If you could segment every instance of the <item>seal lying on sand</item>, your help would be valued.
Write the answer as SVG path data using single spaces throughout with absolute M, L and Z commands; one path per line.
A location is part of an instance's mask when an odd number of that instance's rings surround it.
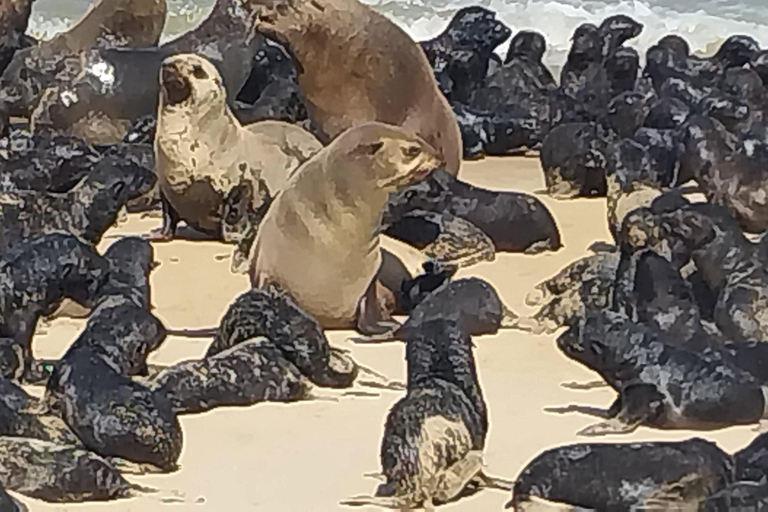
M 222 320 L 213 342 L 206 352 L 206 357 L 211 357 L 238 344 L 263 335 L 284 352 L 284 356 L 315 384 L 321 386 L 343 388 L 351 386 L 358 374 L 357 365 L 345 354 L 330 347 L 321 327 L 312 317 L 300 309 L 290 296 L 274 287 L 263 289 L 254 289 L 239 296 L 229 307 Z
M 88 501 L 105 501 L 129 497 L 134 486 L 128 483 L 113 465 L 97 455 L 84 449 L 24 438 L 0 437 L 0 479 L 6 489 L 37 499 L 54 503 L 72 503 Z
M 415 184 L 394 195 L 388 202 L 385 214 L 385 223 L 393 226 L 389 231 L 395 231 L 400 220 L 415 209 L 442 214 L 447 213 L 465 220 L 476 226 L 490 237 L 497 252 L 524 252 L 532 254 L 548 250 L 558 250 L 561 246 L 560 234 L 552 213 L 540 200 L 529 194 L 485 189 L 466 183 L 439 169 L 426 179 Z
M 204 412 L 220 406 L 245 406 L 267 401 L 280 402 L 290 402 L 309 397 L 309 382 L 293 364 L 288 361 L 281 350 L 266 338 L 261 337 L 241 342 L 231 348 L 200 360 L 184 361 L 162 371 L 151 380 L 151 387 L 169 399 L 178 415 Z
M 381 265 L 379 234 L 383 210 L 389 195 L 427 176 L 442 165 L 440 157 L 424 140 L 402 128 L 376 123 L 365 123 L 348 130 L 304 164 L 292 175 L 286 188 L 276 198 L 264 217 L 252 250 L 250 273 L 252 286 L 262 288 L 268 284 L 275 284 L 293 296 L 301 308 L 315 318 L 325 329 L 357 327 L 364 335 L 385 332 L 394 325 L 380 306 L 376 276 Z
M 695 511 L 708 498 L 733 481 L 733 460 L 712 442 L 697 438 L 680 442 L 654 442 L 611 444 L 576 444 L 557 447 L 544 451 L 527 464 L 516 479 L 511 501 L 505 507 L 520 511 L 534 509 L 536 504 L 545 501 L 551 503 L 552 509 L 564 509 L 567 504 L 586 510 L 630 510 L 635 508 L 688 510 L 691 506 Z
M 468 334 L 473 335 L 495 334 L 501 327 L 516 327 L 518 316 L 504 305 L 493 286 L 480 278 L 466 278 L 448 282 L 424 297 L 422 301 L 413 308 L 404 324 L 389 333 L 363 338 L 353 338 L 358 342 L 379 342 L 406 338 L 411 330 L 419 331 L 421 325 L 436 318 L 441 318 L 453 320 Z
M 243 127 L 232 114 L 226 102 L 226 94 L 219 73 L 211 63 L 198 55 L 180 54 L 164 60 L 161 73 L 162 89 L 155 142 L 156 164 L 159 185 L 163 198 L 163 226 L 153 237 L 160 239 L 171 239 L 180 220 L 201 231 L 219 237 L 221 228 L 221 206 L 223 197 L 234 187 L 244 181 L 250 181 L 254 187 L 262 179 L 270 192 L 275 193 L 284 187 L 288 175 L 322 146 L 313 136 L 297 127 L 277 121 L 265 122 Z
M 92 244 L 98 243 L 106 230 L 114 223 L 120 210 L 128 201 L 150 190 L 156 179 L 152 172 L 132 162 L 113 157 L 107 157 L 98 163 L 94 169 L 80 183 L 65 194 L 60 194 L 31 191 L 0 194 L 0 216 L 2 223 L 0 234 L 0 247 L 7 248 L 32 235 L 56 232 L 69 232 Z
M 488 412 L 479 383 L 473 355 L 471 338 L 456 321 L 436 318 L 409 332 L 406 345 L 408 388 L 406 395 L 391 408 L 387 416 L 380 452 L 383 481 L 373 497 L 353 497 L 341 503 L 348 505 L 372 505 L 403 509 L 422 508 L 433 510 L 434 505 L 445 503 L 457 497 L 470 483 L 481 486 L 501 487 L 501 482 L 483 475 L 483 453 L 488 427 Z
M 607 412 L 598 414 L 609 419 L 582 430 L 579 435 L 599 435 L 629 433 L 641 425 L 663 429 L 686 429 L 711 430 L 736 425 L 754 424 L 768 417 L 767 397 L 768 387 L 760 385 L 751 375 L 729 364 L 720 356 L 680 349 L 664 341 L 665 335 L 631 321 L 622 315 L 606 311 L 588 313 L 580 323 L 559 337 L 557 341 L 558 348 L 567 356 L 599 373 L 620 395 Z M 573 406 L 563 410 L 589 412 L 588 408 Z
M 108 271 L 108 264 L 94 249 L 70 234 L 52 234 L 31 238 L 4 252 L 0 258 L 0 280 L 5 283 L 0 294 L 0 336 L 12 338 L 20 350 L 22 374 L 31 360 L 31 340 L 39 318 L 52 312 L 65 296 L 87 307 L 92 306 L 96 292 L 104 281 Z
M 55 52 L 61 51 L 77 53 L 96 47 L 142 47 L 157 46 L 165 24 L 167 6 L 165 0 L 96 0 L 86 13 L 74 26 L 58 34 L 49 41 L 40 44 L 48 51 Z
M 182 430 L 170 403 L 165 397 L 133 381 L 122 373 L 101 347 L 81 345 L 70 349 L 56 366 L 47 382 L 45 399 L 51 411 L 59 415 L 79 437 L 87 448 L 103 456 L 117 456 L 134 462 L 151 464 L 167 471 L 174 470 L 182 447 Z
M 439 89 L 428 61 L 422 50 L 402 29 L 371 7 L 357 0 L 302 0 L 290 3 L 284 0 L 250 0 L 246 7 L 256 14 L 256 28 L 266 36 L 284 45 L 300 64 L 299 84 L 305 93 L 310 116 L 327 136 L 326 143 L 351 127 L 371 120 L 403 127 L 419 136 L 434 148 L 448 171 L 455 176 L 459 171 L 462 155 L 462 144 L 459 128 L 450 106 Z

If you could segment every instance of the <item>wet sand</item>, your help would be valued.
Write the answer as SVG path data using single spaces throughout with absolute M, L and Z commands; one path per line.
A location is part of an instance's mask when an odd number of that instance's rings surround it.
M 262 404 L 245 408 L 220 408 L 204 414 L 181 417 L 185 443 L 178 472 L 166 475 L 127 476 L 130 481 L 158 490 L 127 500 L 77 505 L 54 505 L 19 497 L 33 511 L 118 511 L 203 510 L 241 512 L 250 510 L 312 512 L 347 510 L 373 511 L 379 508 L 345 508 L 338 502 L 352 495 L 372 494 L 379 482 L 363 474 L 380 471 L 378 455 L 386 414 L 402 393 L 358 386 L 346 392 L 321 391 L 324 396 L 337 396 L 338 402 L 328 400 L 283 404 Z M 475 337 L 475 358 L 491 421 L 485 456 L 488 473 L 513 480 L 524 465 L 541 451 L 562 444 L 593 441 L 575 435 L 581 428 L 601 420 L 575 413 L 563 415 L 546 412 L 544 408 L 580 404 L 607 408 L 616 396 L 609 388 L 579 391 L 562 388 L 561 383 L 594 381 L 597 375 L 562 357 L 554 343 L 555 336 L 535 336 L 510 329 L 493 336 Z M 552 210 L 563 237 L 564 247 L 557 252 L 534 256 L 501 254 L 495 260 L 462 270 L 459 276 L 479 276 L 494 285 L 505 302 L 518 313 L 530 313 L 523 300 L 534 285 L 558 272 L 568 263 L 586 254 L 590 243 L 609 240 L 604 199 L 558 201 L 541 194 L 544 184 L 538 158 L 514 158 L 464 162 L 460 178 L 477 185 L 497 190 L 517 190 L 535 193 Z M 248 287 L 248 277 L 229 273 L 231 246 L 207 241 L 180 240 L 155 245 L 156 259 L 161 263 L 152 276 L 153 311 L 171 329 L 215 326 L 231 301 Z M 351 350 L 356 361 L 401 382 L 405 375 L 404 347 L 400 342 L 362 347 L 347 341 L 351 331 L 328 332 L 331 344 Z M 649 440 L 680 440 L 697 435 L 712 440 L 728 451 L 740 450 L 756 435 L 750 427 L 736 427 L 714 432 L 660 431 L 642 428 L 630 435 L 597 438 L 601 443 Z M 40 328 L 33 344 L 37 357 L 60 357 L 84 325 L 84 321 L 62 318 Z M 202 356 L 211 340 L 170 337 L 149 362 L 163 365 Z M 507 493 L 487 490 L 439 509 L 448 511 L 500 511 L 511 496 Z M 119 235 L 144 233 L 160 224 L 159 214 L 148 217 L 134 215 L 110 231 L 101 245 L 102 250 Z M 384 244 L 403 258 L 412 271 L 417 271 L 423 258 L 413 249 L 388 239 Z

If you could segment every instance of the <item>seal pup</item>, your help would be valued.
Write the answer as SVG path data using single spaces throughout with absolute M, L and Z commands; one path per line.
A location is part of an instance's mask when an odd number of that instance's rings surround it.
M 309 398 L 310 383 L 293 364 L 287 360 L 280 349 L 264 337 L 244 341 L 230 348 L 200 360 L 183 361 L 163 370 L 151 380 L 150 387 L 167 398 L 172 404 L 176 414 L 188 414 L 199 413 L 223 406 L 246 406 L 264 402 L 291 402 Z
M 538 455 L 525 466 L 516 479 L 511 499 L 504 508 L 520 511 L 534 509 L 536 503 L 545 502 L 560 506 L 571 505 L 570 509 L 609 510 L 644 508 L 655 509 L 698 510 L 705 500 L 733 482 L 733 460 L 715 444 L 698 437 L 680 442 L 660 442 L 585 444 L 567 445 L 549 449 Z
M 415 209 L 436 213 L 447 213 L 465 220 L 477 227 L 490 238 L 497 252 L 525 252 L 529 254 L 559 249 L 561 245 L 560 233 L 554 218 L 550 211 L 540 200 L 529 194 L 484 189 L 459 180 L 443 170 L 438 170 L 429 177 L 391 196 L 384 214 L 385 223 L 393 227 L 384 232 L 389 234 L 396 229 L 395 225 Z
M 524 70 L 526 74 L 534 78 L 540 87 L 546 89 L 550 89 L 556 87 L 556 82 L 550 70 L 544 65 L 542 60 L 546 49 L 546 41 L 544 37 L 541 33 L 535 31 L 523 30 L 514 35 L 511 41 L 504 59 L 504 67 L 508 69 L 512 66 L 525 66 Z
M 0 480 L 5 488 L 29 497 L 52 503 L 72 503 L 92 501 L 104 501 L 130 497 L 136 487 L 127 482 L 116 468 L 105 459 L 83 448 L 52 443 L 33 439 L 9 437 L 0 437 Z
M 4 72 L 17 50 L 23 47 L 25 34 L 27 29 L 31 13 L 33 0 L 9 0 L 0 7 L 0 46 L 0 76 Z
M 289 173 L 322 147 L 313 136 L 297 127 L 274 121 L 243 127 L 232 114 L 226 102 L 226 96 L 221 77 L 213 64 L 198 55 L 178 54 L 164 60 L 160 77 L 162 88 L 155 141 L 156 172 L 163 201 L 163 226 L 149 237 L 156 240 L 169 240 L 173 235 L 180 219 L 195 229 L 219 237 L 221 228 L 221 202 L 224 195 L 243 181 L 250 181 L 253 185 L 262 179 L 270 193 L 275 194 L 284 187 Z
M 593 123 L 564 123 L 553 128 L 545 138 L 539 155 L 544 173 L 546 187 L 548 194 L 556 198 L 563 199 L 577 197 L 606 196 L 605 168 L 607 164 L 604 139 L 597 125 Z
M 341 504 L 357 506 L 369 505 L 403 509 L 423 508 L 434 511 L 434 506 L 453 500 L 469 485 L 510 489 L 502 481 L 486 476 L 483 471 L 483 451 L 488 428 L 487 406 L 483 397 L 474 361 L 471 338 L 456 321 L 435 318 L 409 333 L 406 344 L 408 387 L 406 395 L 391 408 L 387 416 L 380 452 L 381 467 L 384 480 L 372 497 L 360 496 L 345 500 Z
M 114 224 L 120 210 L 129 200 L 149 191 L 156 179 L 152 172 L 130 161 L 124 161 L 116 157 L 108 157 L 101 160 L 89 174 L 84 177 L 80 183 L 64 194 L 30 191 L 8 192 L 0 195 L 0 215 L 3 225 L 0 235 L 0 246 L 4 248 L 11 247 L 32 235 L 59 232 L 68 232 L 92 244 L 97 244 L 108 228 Z
M 26 371 L 32 358 L 31 345 L 32 337 L 39 318 L 52 312 L 63 298 L 67 297 L 86 307 L 92 306 L 97 291 L 106 277 L 109 265 L 93 248 L 71 235 L 57 233 L 30 238 L 4 252 L 0 258 L 0 280 L 5 283 L 0 294 L 0 336 L 12 338 L 18 351 L 22 375 Z
M 571 406 L 558 411 L 563 412 L 577 411 L 599 415 L 608 419 L 579 431 L 579 435 L 594 436 L 631 433 L 641 425 L 662 429 L 680 429 L 713 430 L 734 425 L 754 424 L 767 417 L 766 387 L 761 385 L 749 374 L 729 364 L 720 357 L 676 347 L 665 341 L 666 335 L 643 325 L 636 324 L 623 315 L 607 311 L 588 312 L 580 322 L 557 339 L 557 346 L 566 356 L 599 373 L 619 395 L 607 412 L 598 412 L 585 407 Z
M 365 343 L 389 341 L 408 338 L 408 332 L 419 331 L 422 325 L 436 318 L 448 319 L 458 324 L 462 330 L 472 336 L 479 335 L 496 334 L 501 327 L 517 327 L 518 316 L 506 307 L 491 284 L 479 278 L 465 278 L 452 281 L 447 281 L 428 295 L 412 309 L 405 323 L 388 333 L 374 336 L 353 338 L 352 341 Z
M 454 265 L 445 265 L 435 261 L 428 260 L 422 264 L 423 273 L 411 279 L 402 282 L 401 287 L 401 300 L 403 312 L 408 314 L 430 294 L 452 278 L 458 270 L 458 267 Z
M 434 70 L 437 82 L 442 92 L 451 104 L 459 103 L 466 104 L 471 103 L 474 93 L 485 85 L 485 81 L 490 65 L 490 61 L 499 57 L 493 53 L 495 49 L 510 37 L 512 31 L 506 25 L 497 19 L 494 12 L 480 6 L 470 6 L 458 10 L 449 23 L 448 27 L 439 35 L 429 40 L 420 42 L 421 47 Z
M 57 52 L 63 51 L 75 54 L 96 47 L 142 47 L 157 46 L 165 24 L 167 7 L 166 0 L 96 0 L 82 18 L 69 29 L 58 34 L 49 41 L 41 43 L 46 51 Z
M 101 155 L 90 145 L 80 138 L 58 134 L 31 134 L 24 131 L 15 131 L 7 138 L 0 138 L 0 160 L 3 166 L 3 179 L 0 188 L 3 192 L 14 192 L 20 190 L 31 190 L 63 193 L 69 190 L 84 178 L 101 159 Z
M 708 201 L 726 206 L 731 212 L 745 231 L 758 233 L 764 231 L 768 225 L 768 206 L 762 197 L 764 193 L 765 186 L 761 171 L 763 163 L 754 158 L 750 158 L 738 151 L 733 151 L 718 129 L 718 122 L 702 116 L 693 116 L 687 123 L 685 144 L 686 150 L 683 159 L 683 167 L 691 168 Z
M 284 1 L 251 0 L 246 7 L 256 14 L 256 29 L 266 36 L 279 42 L 294 56 L 301 68 L 299 83 L 306 96 L 310 116 L 327 138 L 319 138 L 325 144 L 353 126 L 372 121 L 399 126 L 415 133 L 435 149 L 448 172 L 457 176 L 462 159 L 462 142 L 458 125 L 448 102 L 440 91 L 425 54 L 403 30 L 373 8 L 356 0 L 302 0 L 288 7 Z
M 332 348 L 316 320 L 300 308 L 290 295 L 276 287 L 270 286 L 265 289 L 253 289 L 238 296 L 225 313 L 213 340 L 206 353 L 207 359 L 244 342 L 260 336 L 265 337 L 283 352 L 285 357 L 304 375 L 314 384 L 325 387 L 344 388 L 351 386 L 358 374 L 358 365 L 342 352 Z
M 51 411 L 60 416 L 82 441 L 87 448 L 102 456 L 115 456 L 135 462 L 151 464 L 165 471 L 174 471 L 181 452 L 183 435 L 180 425 L 170 402 L 162 395 L 132 380 L 121 372 L 120 368 L 111 361 L 106 351 L 96 345 L 84 345 L 72 346 L 54 368 L 46 384 L 45 401 Z
M 315 318 L 325 329 L 357 327 L 364 335 L 385 332 L 393 325 L 378 303 L 376 275 L 381 265 L 379 241 L 382 212 L 390 195 L 427 176 L 443 165 L 439 155 L 421 138 L 403 128 L 373 122 L 359 125 L 345 132 L 294 172 L 286 188 L 277 196 L 262 221 L 251 254 L 250 274 L 252 287 L 261 288 L 271 283 L 288 292 L 302 309 Z M 340 258 L 348 263 L 343 267 L 328 265 Z M 314 265 L 311 275 L 303 275 L 309 263 Z

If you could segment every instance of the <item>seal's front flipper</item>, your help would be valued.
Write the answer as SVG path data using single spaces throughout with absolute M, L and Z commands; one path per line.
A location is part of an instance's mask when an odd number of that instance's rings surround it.
M 388 312 L 384 309 L 383 305 L 379 299 L 377 292 L 379 286 L 378 282 L 375 278 L 370 284 L 365 294 L 359 301 L 357 315 L 357 329 L 361 334 L 370 335 L 380 335 L 394 331 L 401 326 L 399 323 L 391 319 Z
M 543 411 L 557 414 L 578 413 L 601 418 L 612 418 L 612 412 L 610 408 L 608 410 L 600 408 L 588 406 L 574 405 L 570 405 L 563 407 L 547 407 Z
M 153 230 L 149 233 L 144 235 L 144 238 L 151 241 L 169 241 L 173 239 L 180 219 L 178 212 L 171 206 L 165 195 L 161 191 L 162 219 L 162 224 L 159 229 Z
M 599 380 L 584 383 L 570 382 L 562 383 L 561 387 L 568 389 L 577 390 L 588 390 L 600 388 L 609 387 L 609 385 L 605 381 Z
M 495 257 L 495 247 L 489 236 L 474 224 L 464 219 L 446 213 L 420 212 L 412 212 L 408 215 L 423 215 L 430 221 L 438 225 L 439 233 L 436 239 L 422 250 L 430 258 L 443 263 L 451 263 L 461 267 L 465 267 L 485 261 L 493 261 Z
M 615 434 L 627 434 L 633 432 L 640 426 L 641 421 L 636 421 L 631 423 L 627 423 L 623 420 L 617 417 L 612 419 L 589 426 L 576 433 L 579 436 L 585 436 L 592 437 Z

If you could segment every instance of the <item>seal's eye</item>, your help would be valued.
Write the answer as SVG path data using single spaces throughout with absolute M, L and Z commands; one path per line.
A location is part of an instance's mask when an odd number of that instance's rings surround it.
M 195 65 L 193 68 L 193 76 L 198 79 L 206 79 L 208 78 L 208 74 L 203 69 L 200 65 Z
M 403 149 L 403 153 L 406 157 L 410 158 L 414 158 L 418 156 L 421 152 L 421 148 L 417 146 L 411 146 Z

